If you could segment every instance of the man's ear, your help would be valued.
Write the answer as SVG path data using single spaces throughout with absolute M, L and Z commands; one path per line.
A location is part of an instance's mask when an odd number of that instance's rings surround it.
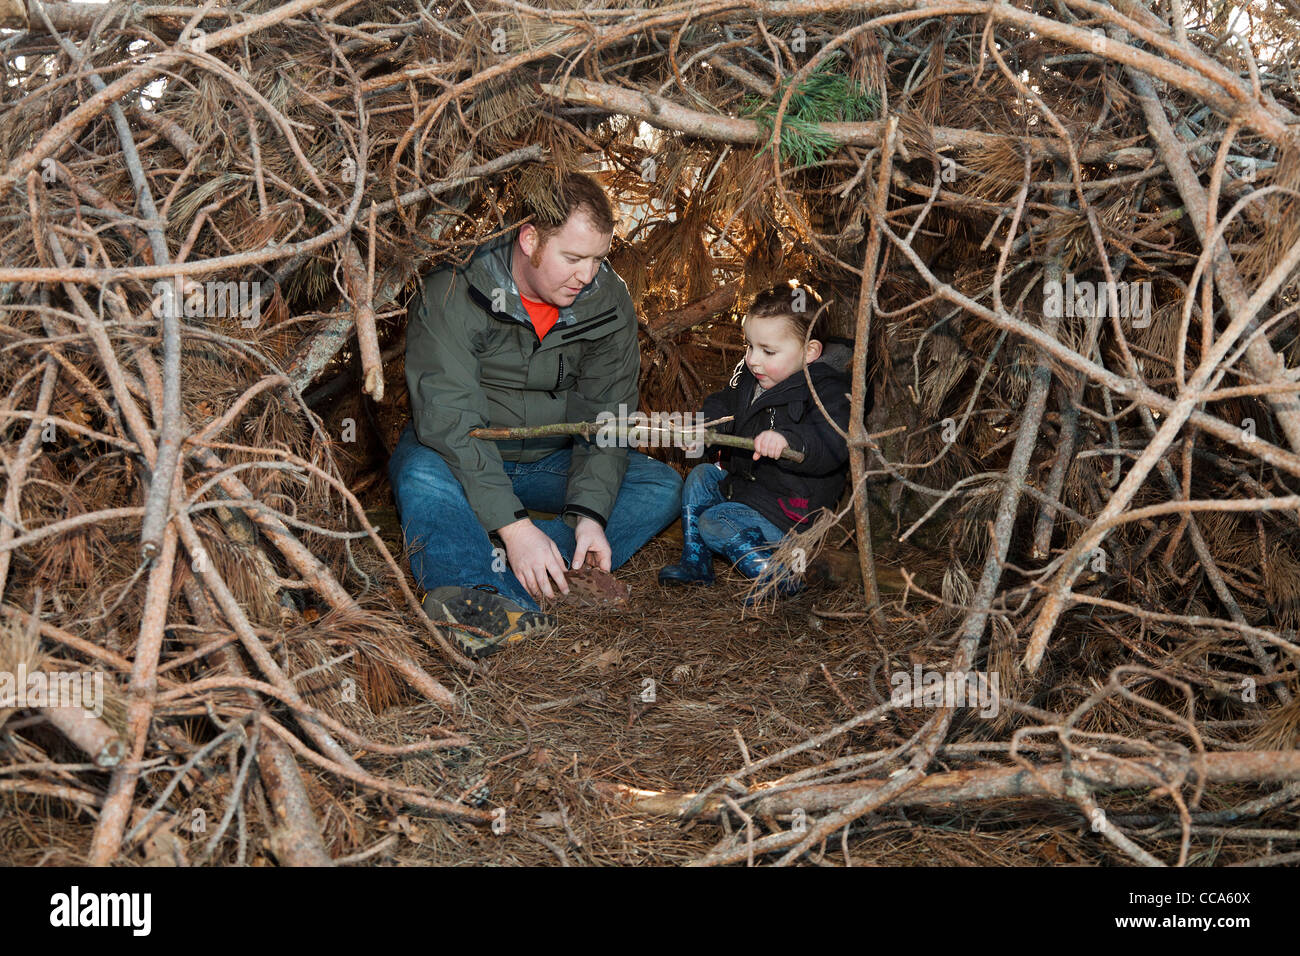
M 805 360 L 808 365 L 814 362 L 821 356 L 823 349 L 823 345 L 819 340 L 813 339 L 808 342 L 805 351 Z
M 530 223 L 526 223 L 520 227 L 518 239 L 519 245 L 521 250 L 527 258 L 531 259 L 538 247 L 538 232 L 535 226 Z

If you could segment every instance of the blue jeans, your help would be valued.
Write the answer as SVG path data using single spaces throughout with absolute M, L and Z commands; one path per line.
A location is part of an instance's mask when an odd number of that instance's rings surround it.
M 408 423 L 389 462 L 389 474 L 407 544 L 412 549 L 411 564 L 415 579 L 426 590 L 445 585 L 471 586 L 488 583 L 526 609 L 535 610 L 539 607 L 505 562 L 504 549 L 494 553 L 494 545 L 466 499 L 463 488 L 441 455 L 419 442 Z M 682 480 L 673 468 L 629 448 L 628 466 L 604 532 L 611 548 L 611 567 L 617 568 L 680 514 Z M 572 452 L 565 448 L 533 463 L 503 462 L 505 473 L 510 477 L 514 492 L 526 508 L 558 514 L 564 507 Z M 560 517 L 534 523 L 556 543 L 567 565 L 571 565 L 576 544 L 574 532 Z
M 780 529 L 750 506 L 725 499 L 717 486 L 728 474 L 713 463 L 703 463 L 694 467 L 686 479 L 682 497 L 683 507 L 695 507 L 703 509 L 698 522 L 701 537 L 712 552 L 721 553 L 725 542 L 748 528 L 757 528 L 764 540 L 770 543 L 779 540 L 785 535 Z

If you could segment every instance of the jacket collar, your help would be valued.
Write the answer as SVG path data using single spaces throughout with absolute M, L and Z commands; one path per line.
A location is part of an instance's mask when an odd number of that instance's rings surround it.
M 789 401 L 792 393 L 807 388 L 807 382 L 801 370 L 768 389 L 753 402 L 753 407 L 758 408 Z M 737 370 L 736 386 L 739 392 L 739 396 L 747 409 L 758 383 L 754 375 L 742 361 Z M 808 366 L 809 376 L 815 386 L 820 386 L 824 379 L 842 374 L 831 365 L 820 359 Z
M 796 373 L 766 391 L 755 400 L 753 396 L 757 380 L 742 360 L 736 372 L 737 404 L 736 424 L 740 424 L 759 412 L 780 404 L 788 405 L 788 413 L 795 422 L 801 421 L 809 408 L 815 409 L 816 405 L 807 389 L 807 382 L 802 372 Z M 820 359 L 808 366 L 809 376 L 820 395 L 832 380 L 846 377 L 832 364 Z

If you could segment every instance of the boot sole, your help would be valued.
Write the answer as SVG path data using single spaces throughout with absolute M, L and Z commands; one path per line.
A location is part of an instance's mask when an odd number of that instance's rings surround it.
M 437 606 L 433 608 L 424 607 L 429 596 L 426 592 L 420 606 L 427 612 L 441 608 L 441 621 L 451 622 L 451 626 L 445 626 L 453 643 L 470 658 L 479 659 L 496 654 L 507 646 L 529 638 L 549 634 L 558 627 L 558 622 L 553 616 L 538 612 L 525 610 L 520 612 L 500 611 L 506 619 L 507 628 L 499 633 L 486 636 L 461 630 L 454 625 L 477 626 L 481 630 L 490 632 L 490 628 L 461 622 L 451 608 L 444 602 L 430 600 L 426 603 Z

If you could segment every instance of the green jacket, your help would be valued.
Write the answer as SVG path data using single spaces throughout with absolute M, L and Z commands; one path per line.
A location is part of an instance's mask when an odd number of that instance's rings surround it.
M 503 469 L 501 461 L 533 462 L 573 445 L 563 516 L 572 527 L 583 514 L 606 524 L 627 467 L 626 448 L 602 447 L 585 439 L 565 436 L 494 442 L 467 436 L 476 427 L 512 427 L 598 420 L 600 412 L 626 413 L 637 409 L 640 360 L 635 312 L 626 285 L 606 262 L 570 306 L 560 308 L 557 322 L 540 343 L 522 302 L 510 269 L 514 234 L 478 248 L 465 267 L 446 266 L 427 275 L 410 306 L 405 369 L 416 437 L 446 460 L 480 522 L 490 532 L 528 515 Z

